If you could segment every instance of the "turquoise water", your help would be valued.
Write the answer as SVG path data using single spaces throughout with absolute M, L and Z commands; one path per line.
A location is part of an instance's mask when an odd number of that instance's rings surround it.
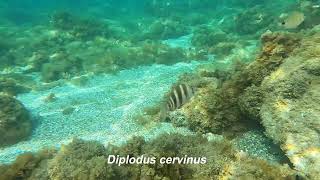
M 111 145 L 123 145 L 134 136 L 140 136 L 149 142 L 165 134 L 200 135 L 206 139 L 223 140 L 233 145 L 236 150 L 234 163 L 221 164 L 223 171 L 219 168 L 220 176 L 225 174 L 243 158 L 257 158 L 269 163 L 278 165 L 289 164 L 285 167 L 306 175 L 312 179 L 317 171 L 315 167 L 320 167 L 320 147 L 316 137 L 320 137 L 316 119 L 319 109 L 312 103 L 302 101 L 318 98 L 319 73 L 317 67 L 319 42 L 320 2 L 315 0 L 292 0 L 282 1 L 260 0 L 105 0 L 78 1 L 74 0 L 39 1 L 28 0 L 0 0 L 0 133 L 4 133 L 0 140 L 0 174 L 2 165 L 12 163 L 20 155 L 27 152 L 36 153 L 41 150 L 52 147 L 58 149 L 70 143 L 75 138 L 91 141 L 97 141 L 107 147 Z M 181 84 L 186 84 L 195 89 L 195 94 L 183 104 L 172 111 L 164 108 L 165 103 L 170 101 L 174 104 L 185 94 L 175 89 Z M 300 117 L 309 119 L 310 133 L 299 132 Z M 158 118 L 165 111 L 166 119 Z

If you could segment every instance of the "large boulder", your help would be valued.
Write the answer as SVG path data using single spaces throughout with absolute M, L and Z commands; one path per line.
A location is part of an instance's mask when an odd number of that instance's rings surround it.
M 284 56 L 280 63 L 272 71 L 265 76 L 255 76 L 261 78 L 261 84 L 247 88 L 239 103 L 245 113 L 252 118 L 259 120 L 266 130 L 266 135 L 279 144 L 292 163 L 295 169 L 305 174 L 312 179 L 319 177 L 320 171 L 320 77 L 320 57 L 319 53 L 320 45 L 319 37 L 320 39 L 319 27 L 303 33 L 298 46 Z M 268 56 L 267 61 L 271 62 L 275 59 L 271 56 Z M 289 42 L 287 39 L 285 42 Z
M 19 101 L 12 97 L 7 95 L 0 95 L 0 135 L 1 133 L 0 140 L 0 147 L 3 146 L 13 144 L 21 140 L 26 138 L 31 133 L 32 127 L 32 123 L 28 112 L 26 109 Z

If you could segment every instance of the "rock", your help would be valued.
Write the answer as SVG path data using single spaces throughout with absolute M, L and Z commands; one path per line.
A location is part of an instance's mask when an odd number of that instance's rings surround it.
M 28 92 L 29 90 L 29 89 L 17 83 L 14 79 L 10 78 L 5 78 L 1 77 L 0 80 L 0 92 L 6 93 L 6 94 L 10 95 L 15 96 L 20 93 Z
M 3 146 L 13 144 L 18 142 L 23 139 L 24 139 L 30 135 L 32 129 L 32 125 L 29 114 L 25 107 L 17 100 L 14 98 L 10 96 L 4 95 L 0 95 L 0 135 L 1 133 L 0 140 L 0 147 Z
M 319 53 L 320 43 L 316 41 L 320 36 L 320 32 L 314 32 L 311 30 L 302 36 L 298 46 L 288 51 L 282 49 L 283 51 L 276 50 L 266 51 L 266 47 L 264 48 L 265 54 L 263 62 L 274 62 L 275 56 L 267 52 L 285 52 L 286 55 L 281 57 L 281 61 L 278 61 L 277 66 L 269 66 L 273 68 L 261 72 L 255 76 L 262 80 L 260 85 L 247 88 L 239 103 L 244 113 L 259 120 L 266 130 L 266 135 L 281 146 L 281 148 L 286 154 L 296 170 L 302 172 L 312 179 L 318 177 L 320 166 L 320 123 L 319 119 L 320 115 L 320 64 L 320 58 Z M 294 42 L 294 39 L 279 42 L 290 42 Z M 265 72 L 271 72 L 265 76 L 261 76 Z M 254 84 L 258 85 L 258 81 L 254 80 Z M 278 33 L 278 37 L 285 37 Z M 263 63 L 265 68 L 268 64 Z M 274 46 L 268 42 L 270 47 Z M 285 48 L 291 46 L 281 46 Z M 259 59 L 255 63 L 259 63 Z M 293 36 L 300 36 L 298 34 Z

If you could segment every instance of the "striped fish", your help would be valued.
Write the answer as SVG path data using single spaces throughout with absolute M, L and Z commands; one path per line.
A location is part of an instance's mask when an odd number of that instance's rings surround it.
M 183 105 L 194 95 L 194 89 L 191 87 L 185 84 L 181 84 L 173 88 L 172 89 L 169 95 L 166 105 L 166 109 L 169 111 L 173 111 L 180 108 Z
M 169 111 L 173 111 L 180 108 L 181 107 L 193 96 L 195 92 L 194 88 L 191 87 L 186 84 L 181 84 L 177 86 L 176 86 L 173 88 L 172 89 L 168 96 L 168 98 L 165 102 L 161 110 L 160 118 L 161 120 L 165 120 L 167 117 L 168 110 Z

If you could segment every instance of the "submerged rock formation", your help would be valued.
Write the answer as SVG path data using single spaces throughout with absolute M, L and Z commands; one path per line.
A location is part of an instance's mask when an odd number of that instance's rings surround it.
M 19 101 L 12 97 L 7 95 L 0 95 L 0 135 L 1 133 L 0 140 L 0 147 L 3 146 L 16 143 L 30 135 L 32 129 L 32 125 L 28 112 L 25 108 Z
M 316 53 L 320 47 L 318 40 L 320 37 L 320 33 L 308 34 L 304 39 L 302 39 L 300 47 L 295 49 L 284 61 L 277 69 L 264 79 L 259 90 L 264 92 L 260 111 L 261 122 L 266 129 L 266 134 L 279 144 L 297 170 L 301 171 L 307 174 L 312 178 L 318 177 L 320 170 L 320 123 L 319 119 L 320 115 L 320 55 Z
M 180 126 L 186 126 L 195 131 L 228 134 L 235 134 L 239 131 L 246 131 L 247 127 L 257 122 L 261 124 L 265 130 L 266 135 L 279 145 L 291 162 L 295 169 L 314 179 L 319 174 L 320 164 L 320 143 L 319 139 L 320 133 L 320 110 L 319 106 L 320 98 L 320 57 L 319 53 L 320 45 L 320 38 L 319 27 L 315 27 L 314 29 L 304 32 L 304 34 L 296 33 L 274 32 L 268 32 L 262 35 L 262 49 L 256 60 L 246 66 L 240 67 L 225 80 L 215 72 L 211 73 L 212 76 L 223 81 L 221 87 L 212 85 L 214 81 L 204 86 L 199 86 L 195 97 L 188 103 L 180 109 L 171 113 L 170 118 L 173 123 Z M 207 79 L 207 77 L 198 77 L 198 79 Z

